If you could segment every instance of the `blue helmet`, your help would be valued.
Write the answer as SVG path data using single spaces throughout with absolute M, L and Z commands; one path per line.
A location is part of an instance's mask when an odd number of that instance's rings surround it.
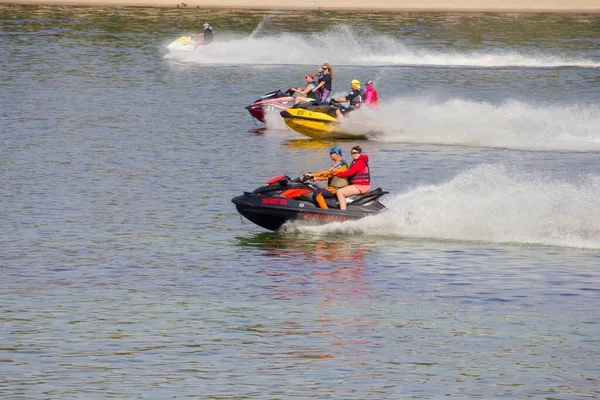
M 339 155 L 342 156 L 342 150 L 339 146 L 335 146 L 330 149 L 330 154 L 334 153 Z

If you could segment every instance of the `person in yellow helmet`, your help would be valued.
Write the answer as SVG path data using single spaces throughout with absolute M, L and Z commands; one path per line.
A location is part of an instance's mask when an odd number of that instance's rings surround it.
M 349 102 L 349 106 L 341 109 L 336 109 L 336 116 L 339 118 L 346 115 L 350 112 L 358 108 L 363 103 L 365 98 L 364 91 L 361 90 L 360 81 L 356 79 L 352 79 L 350 84 L 351 92 L 344 97 L 333 98 L 332 100 L 336 102 Z

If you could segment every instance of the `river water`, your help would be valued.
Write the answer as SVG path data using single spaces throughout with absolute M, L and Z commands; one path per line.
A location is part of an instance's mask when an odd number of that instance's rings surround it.
M 599 15 L 288 12 L 182 9 L 51 7 L 0 5 L 0 92 L 1 184 L 0 397 L 8 399 L 323 398 L 364 399 L 588 399 L 600 397 L 600 21 Z M 316 227 L 291 225 L 273 234 L 240 218 L 229 199 L 280 174 L 296 175 L 329 167 L 328 148 L 340 144 L 346 158 L 356 143 L 371 157 L 373 185 L 391 192 L 382 199 L 389 211 L 360 221 Z M 350 79 L 374 80 L 382 102 L 381 112 L 365 116 L 386 127 L 381 135 L 359 142 L 314 141 L 289 130 L 275 117 L 265 126 L 252 120 L 243 107 L 270 90 L 299 85 L 325 61 L 335 67 L 334 95 L 347 94 Z M 168 53 L 166 45 L 185 33 L 199 31 L 205 21 L 215 28 L 215 43 L 192 52 Z

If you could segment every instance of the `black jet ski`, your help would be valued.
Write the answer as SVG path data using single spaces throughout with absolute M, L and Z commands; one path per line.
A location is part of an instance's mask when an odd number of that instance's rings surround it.
M 323 224 L 333 222 L 340 222 L 360 219 L 387 209 L 379 200 L 380 197 L 388 193 L 379 188 L 362 195 L 347 197 L 347 209 L 343 211 L 339 209 L 339 205 L 336 198 L 326 199 L 328 209 L 321 208 L 313 202 L 313 192 L 318 186 L 301 178 L 292 179 L 286 175 L 281 175 L 266 182 L 267 186 L 260 187 L 251 192 L 246 192 L 242 195 L 232 198 L 238 212 L 253 223 L 270 230 L 278 230 L 284 223 L 294 220 L 305 221 L 312 224 Z

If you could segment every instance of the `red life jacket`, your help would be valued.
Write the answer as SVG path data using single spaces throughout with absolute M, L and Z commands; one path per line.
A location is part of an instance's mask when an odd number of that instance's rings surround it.
M 354 175 L 350 177 L 349 183 L 352 184 L 366 185 L 370 185 L 370 169 L 367 162 L 368 158 L 362 156 L 358 159 L 364 161 L 364 167 L 358 172 Z
M 379 109 L 378 96 L 377 92 L 372 85 L 371 87 L 367 87 L 366 96 L 367 100 L 369 98 L 369 94 L 371 95 L 369 100 L 366 104 L 370 107 Z

